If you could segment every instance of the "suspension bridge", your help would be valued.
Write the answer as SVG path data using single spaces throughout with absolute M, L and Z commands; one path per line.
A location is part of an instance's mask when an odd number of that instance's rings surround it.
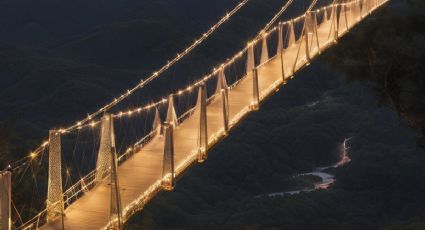
M 246 114 L 259 109 L 261 102 L 271 95 L 289 80 L 301 69 L 309 64 L 312 59 L 334 44 L 355 25 L 388 1 L 386 0 L 353 0 L 340 3 L 335 2 L 325 7 L 313 9 L 314 4 L 302 15 L 287 21 L 276 21 L 277 17 L 273 18 L 254 40 L 248 43 L 244 49 L 195 83 L 181 89 L 154 103 L 123 112 L 109 113 L 108 109 L 137 89 L 143 87 L 145 81 L 87 118 L 68 128 L 50 131 L 48 140 L 29 156 L 30 159 L 38 156 L 41 151 L 48 148 L 48 189 L 45 209 L 25 222 L 21 221 L 18 227 L 11 217 L 12 183 L 11 177 L 14 166 L 0 172 L 0 229 L 98 229 L 122 229 L 126 221 L 135 213 L 140 210 L 159 192 L 163 190 L 169 191 L 174 188 L 177 177 L 194 163 L 207 160 L 208 150 L 227 135 L 242 119 Z M 68 188 L 64 188 L 62 180 L 61 137 L 72 130 L 99 126 L 100 140 L 97 158 L 96 168 Z M 114 119 L 133 116 L 145 111 L 154 111 L 154 120 L 149 132 L 129 147 L 121 154 L 117 153 L 115 139 Z M 174 104 L 175 97 L 184 94 L 194 94 L 196 98 L 196 105 L 181 114 L 177 114 Z M 235 81 L 228 85 L 228 69 L 237 63 L 243 63 L 245 72 Z M 166 106 L 166 117 L 163 122 L 158 107 L 162 105 Z M 189 47 L 175 59 L 179 59 L 195 47 Z M 214 84 L 212 92 L 208 92 L 208 85 Z M 288 8 L 286 4 L 280 12 Z M 155 72 L 153 78 L 161 73 Z M 228 13 L 224 19 L 230 18 Z M 203 41 L 197 40 L 195 45 Z

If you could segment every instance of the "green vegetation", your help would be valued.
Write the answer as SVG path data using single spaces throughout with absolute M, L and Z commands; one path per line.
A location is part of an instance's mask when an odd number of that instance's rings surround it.
M 409 0 L 405 1 L 395 1 L 380 12 L 344 38 L 328 55 L 331 65 L 340 70 L 352 81 L 368 81 L 373 85 L 378 97 L 378 104 L 390 106 L 412 127 L 420 131 L 425 138 L 425 77 L 425 32 L 425 19 L 424 14 L 425 2 L 420 0 Z

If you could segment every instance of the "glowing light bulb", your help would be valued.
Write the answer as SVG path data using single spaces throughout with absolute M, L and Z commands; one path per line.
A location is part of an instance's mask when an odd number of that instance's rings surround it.
M 37 155 L 37 153 L 35 152 L 31 152 L 29 155 L 31 159 L 34 159 Z

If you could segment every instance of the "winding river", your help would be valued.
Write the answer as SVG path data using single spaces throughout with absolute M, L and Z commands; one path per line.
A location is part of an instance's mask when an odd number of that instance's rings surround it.
M 321 189 L 328 189 L 330 185 L 332 185 L 336 180 L 334 175 L 324 172 L 328 169 L 341 167 L 349 163 L 351 160 L 348 155 L 348 148 L 347 143 L 351 138 L 346 138 L 342 144 L 341 142 L 340 149 L 340 157 L 341 155 L 340 161 L 330 166 L 324 167 L 315 168 L 312 172 L 299 174 L 298 174 L 293 177 L 310 176 L 316 176 L 321 178 L 321 182 L 314 183 L 314 188 L 307 188 L 296 190 L 280 192 L 266 194 L 266 196 L 274 196 L 291 195 L 298 194 L 302 192 L 309 192 Z

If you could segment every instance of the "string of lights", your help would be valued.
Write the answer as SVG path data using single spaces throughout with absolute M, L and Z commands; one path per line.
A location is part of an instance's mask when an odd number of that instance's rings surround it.
M 180 89 L 169 95 L 176 96 L 181 96 L 186 93 L 191 92 L 196 88 L 217 75 L 222 69 L 227 67 L 235 63 L 238 59 L 242 57 L 245 52 L 251 47 L 249 46 L 255 45 L 259 41 L 270 36 L 274 32 L 278 30 L 278 25 L 270 29 L 270 25 L 276 22 L 277 19 L 282 15 L 292 2 L 292 0 L 289 0 L 281 9 L 267 24 L 258 34 L 254 39 L 248 42 L 246 47 L 245 47 L 234 55 L 233 57 L 213 68 L 212 72 L 202 77 L 201 79 L 190 85 Z M 130 110 L 124 111 L 120 111 L 112 115 L 115 118 L 128 117 L 134 114 L 139 113 L 143 111 L 149 110 L 167 102 L 168 102 L 168 98 L 162 98 L 162 99 L 147 105 Z M 315 11 L 319 12 L 331 8 L 335 5 L 336 6 L 342 6 L 352 3 L 347 1 L 346 3 L 334 4 L 320 8 Z M 283 25 L 287 24 L 291 22 L 296 22 L 306 17 L 304 14 L 284 22 L 281 22 L 278 24 Z M 313 8 L 318 1 L 314 1 L 309 7 L 309 10 Z
M 178 92 L 171 93 L 171 95 L 176 96 L 180 96 L 186 93 L 190 92 L 195 88 L 199 86 L 218 74 L 220 70 L 232 64 L 236 61 L 243 56 L 243 54 L 247 51 L 249 47 L 253 45 L 260 40 L 267 37 L 278 29 L 277 25 L 271 29 L 269 28 L 276 22 L 292 3 L 294 0 L 289 0 L 273 17 L 270 21 L 267 22 L 266 26 L 262 28 L 255 38 L 248 42 L 248 45 L 238 52 L 231 58 L 226 61 L 228 62 L 223 63 L 218 66 L 214 67 L 212 73 L 208 74 L 203 77 L 198 81 L 184 88 L 177 91 Z M 148 110 L 155 107 L 168 101 L 168 99 L 164 98 L 163 99 L 145 106 L 136 108 L 136 109 L 125 111 L 121 111 L 113 115 L 115 117 L 130 116 L 135 113 L 140 113 L 141 111 Z M 296 21 L 302 18 L 302 16 L 293 19 Z
M 244 53 L 248 50 L 250 46 L 254 45 L 260 40 L 269 36 L 278 29 L 278 25 L 270 29 L 270 28 L 281 16 L 287 9 L 294 0 L 290 0 L 281 8 L 258 34 L 255 38 L 248 42 L 246 46 L 225 62 L 215 67 L 212 72 L 206 75 L 198 81 L 190 85 L 171 94 L 174 96 L 180 96 L 188 92 L 190 92 L 197 87 L 217 75 L 220 70 L 229 66 L 236 62 L 239 58 L 243 57 Z M 140 84 L 130 90 L 127 90 L 127 93 L 122 95 L 109 104 L 98 111 L 87 116 L 88 117 L 67 128 L 61 128 L 56 131 L 62 134 L 69 133 L 75 130 L 79 130 L 88 127 L 94 128 L 100 123 L 100 119 L 96 121 L 93 121 L 99 114 L 106 111 L 136 91 Z M 206 33 L 207 37 L 203 36 L 190 46 L 191 50 L 187 51 L 189 48 L 184 51 L 174 59 L 175 62 L 170 62 L 160 69 L 164 71 L 157 71 L 151 75 L 149 82 L 143 81 L 141 82 L 144 86 L 153 80 L 183 57 L 183 52 L 185 56 L 198 45 L 204 41 L 210 35 L 224 23 L 241 8 L 246 4 L 248 0 L 241 2 L 230 12 L 225 16 Z M 15 171 L 24 166 L 30 161 L 40 155 L 50 143 L 48 141 L 44 141 L 36 150 L 30 152 L 29 155 L 12 163 L 9 163 L 6 169 L 11 171 Z M 149 110 L 167 102 L 168 102 L 168 98 L 162 98 L 160 100 L 147 105 L 130 110 L 118 112 L 112 115 L 115 118 L 121 118 L 125 116 L 129 117 L 134 114 Z M 342 3 L 335 3 L 321 8 L 316 11 L 318 11 L 330 8 L 336 6 L 344 6 L 351 3 L 352 1 L 348 2 Z M 304 18 L 306 14 L 304 14 L 290 20 L 278 24 L 284 25 L 290 22 L 290 21 L 295 22 Z M 309 9 L 313 8 L 317 1 L 313 1 L 309 8 Z
M 247 43 L 247 46 L 235 54 L 232 58 L 228 58 L 226 62 L 214 67 L 212 72 L 206 75 L 198 81 L 190 85 L 171 94 L 171 95 L 176 96 L 180 96 L 186 93 L 191 92 L 195 88 L 199 86 L 218 74 L 220 70 L 227 67 L 235 62 L 242 57 L 245 52 L 249 49 L 249 47 L 255 44 L 259 41 L 269 36 L 279 28 L 276 26 L 271 29 L 269 28 L 276 22 L 292 3 L 294 0 L 289 0 L 273 17 L 261 30 L 256 37 Z M 168 101 L 168 99 L 164 98 L 163 99 L 145 106 L 136 108 L 132 110 L 125 111 L 121 111 L 115 114 L 114 113 L 114 117 L 130 116 L 135 113 L 140 113 L 141 111 L 148 110 L 155 107 Z M 286 22 L 280 23 L 282 26 L 290 21 L 297 21 L 303 18 L 304 14 Z
M 84 119 L 69 127 L 64 129 L 65 131 L 69 131 L 77 128 L 83 124 L 88 122 L 102 113 L 108 110 L 123 100 L 131 95 L 136 91 L 142 88 L 152 81 L 157 78 L 163 73 L 187 55 L 201 44 L 206 40 L 219 28 L 225 23 L 244 6 L 248 3 L 249 0 L 243 0 L 233 9 L 229 12 L 224 15 L 220 20 L 198 38 L 189 46 L 181 52 L 176 55 L 173 59 L 169 61 L 158 70 L 153 72 L 148 78 L 141 80 L 139 84 L 132 88 L 127 90 L 126 93 L 122 94 L 120 97 L 116 98 L 111 102 L 107 104 L 94 113 L 90 114 Z
M 226 62 L 214 67 L 212 72 L 206 75 L 196 82 L 184 88 L 178 90 L 170 95 L 175 96 L 181 96 L 186 93 L 191 92 L 197 87 L 203 84 L 207 81 L 216 76 L 220 70 L 229 66 L 241 58 L 248 48 L 264 38 L 266 38 L 274 32 L 278 30 L 278 25 L 270 29 L 270 25 L 276 22 L 277 19 L 282 15 L 292 2 L 292 0 L 286 3 L 281 9 L 267 24 L 258 34 L 255 38 L 248 43 L 248 45 L 238 52 L 231 58 Z M 125 111 L 121 111 L 114 114 L 113 115 L 114 118 L 130 117 L 134 114 L 140 113 L 143 111 L 149 110 L 167 102 L 168 102 L 168 98 L 163 98 L 148 105 Z M 287 21 L 279 23 L 280 25 L 284 25 L 290 22 L 296 22 L 306 17 L 304 14 Z M 351 3 L 349 2 L 346 3 L 334 4 L 320 8 L 315 11 L 319 12 L 330 8 L 335 5 L 342 6 Z M 318 1 L 314 1 L 309 7 L 309 10 L 313 8 Z
M 163 73 L 190 53 L 196 48 L 200 45 L 206 40 L 218 29 L 249 2 L 249 0 L 242 0 L 230 11 L 225 14 L 220 20 L 199 37 L 189 46 L 181 52 L 176 55 L 173 59 L 169 61 L 158 70 L 153 72 L 149 77 L 144 80 L 141 80 L 139 84 L 132 88 L 127 90 L 126 93 L 122 94 L 120 97 L 116 98 L 111 102 L 107 104 L 95 112 L 90 114 L 85 118 L 66 128 L 59 129 L 58 132 L 63 134 L 71 131 L 77 129 L 83 128 L 85 124 L 91 121 L 98 116 L 104 112 L 107 111 L 123 100 L 131 95 L 136 91 L 142 88 L 152 81 L 157 78 Z M 22 161 L 26 161 L 30 158 L 33 158 L 37 156 L 41 153 L 41 147 L 45 148 L 44 143 L 35 150 L 30 153 L 30 156 L 25 157 L 14 162 L 8 164 L 6 170 L 13 170 L 12 165 L 18 165 Z M 89 126 L 93 126 L 92 122 Z
M 214 68 L 212 72 L 193 84 L 181 89 L 171 95 L 175 96 L 180 96 L 186 93 L 191 91 L 198 86 L 204 83 L 213 77 L 217 75 L 220 70 L 232 64 L 236 61 L 243 56 L 244 52 L 246 52 L 249 47 L 255 44 L 260 40 L 267 37 L 278 29 L 277 25 L 268 31 L 264 32 L 266 28 L 267 28 L 274 23 L 289 6 L 293 1 L 288 1 L 274 17 L 267 24 L 255 38 L 249 42 L 247 46 L 242 50 L 234 55 L 231 59 L 227 59 L 228 61 Z M 22 166 L 26 165 L 28 161 L 32 160 L 45 150 L 49 143 L 47 140 L 43 144 L 33 151 L 27 156 L 8 165 L 7 169 L 13 171 L 18 169 Z M 124 116 L 129 117 L 136 113 L 140 113 L 156 107 L 167 102 L 168 102 L 168 98 L 163 98 L 158 101 L 142 107 L 138 107 L 132 110 L 125 111 L 121 111 L 112 115 L 115 118 L 120 118 Z M 89 123 L 78 122 L 75 127 L 79 130 L 86 127 L 90 127 L 94 128 L 100 123 L 100 119 L 96 121 L 92 121 Z M 327 9 L 335 5 L 339 6 L 343 6 L 351 3 L 347 2 L 345 3 L 341 3 L 329 5 L 317 10 L 318 11 Z M 279 23 L 283 25 L 291 21 L 295 22 L 305 17 L 305 15 L 301 15 L 289 21 Z M 59 129 L 58 132 L 62 134 L 66 133 L 70 133 L 73 129 Z M 317 1 L 311 4 L 308 8 L 312 8 Z M 13 165 L 18 165 L 14 168 Z
M 158 77 L 162 73 L 186 55 L 197 46 L 205 40 L 217 29 L 246 4 L 249 0 L 246 0 L 239 3 L 232 11 L 228 13 L 206 33 L 189 47 L 170 62 L 169 62 L 158 71 L 153 73 L 150 77 L 132 89 L 128 90 L 126 94 L 122 94 L 119 98 L 114 99 L 114 101 L 100 109 L 96 112 L 89 115 L 84 119 L 67 128 L 62 128 L 56 131 L 62 134 L 68 133 L 76 129 L 79 130 L 87 127 L 91 127 L 93 128 L 100 123 L 100 120 L 94 121 L 92 120 L 102 112 L 106 111 L 139 89 L 139 86 L 143 83 L 142 87 Z M 174 93 L 171 94 L 174 96 L 180 96 L 191 91 L 198 86 L 204 83 L 216 75 L 217 75 L 220 70 L 232 64 L 242 57 L 249 47 L 253 45 L 260 40 L 267 37 L 272 33 L 277 30 L 277 26 L 267 31 L 279 18 L 294 1 L 290 0 L 281 8 L 258 34 L 254 39 L 250 41 L 246 47 L 234 55 L 231 59 L 227 59 L 228 61 L 214 68 L 212 72 L 206 75 L 200 80 L 191 85 L 187 86 L 185 89 L 181 89 Z M 32 160 L 45 150 L 49 143 L 47 140 L 42 145 L 25 157 L 8 165 L 8 170 L 12 170 L 14 171 L 18 169 L 22 166 L 26 165 L 27 161 Z M 156 107 L 167 102 L 169 98 L 163 98 L 158 101 L 145 106 L 126 111 L 121 111 L 112 115 L 115 118 L 120 118 L 124 116 L 130 116 L 136 113 L 139 113 Z M 303 15 L 302 15 L 292 20 L 295 21 L 301 19 Z M 19 165 L 15 168 L 12 168 L 11 165 Z

